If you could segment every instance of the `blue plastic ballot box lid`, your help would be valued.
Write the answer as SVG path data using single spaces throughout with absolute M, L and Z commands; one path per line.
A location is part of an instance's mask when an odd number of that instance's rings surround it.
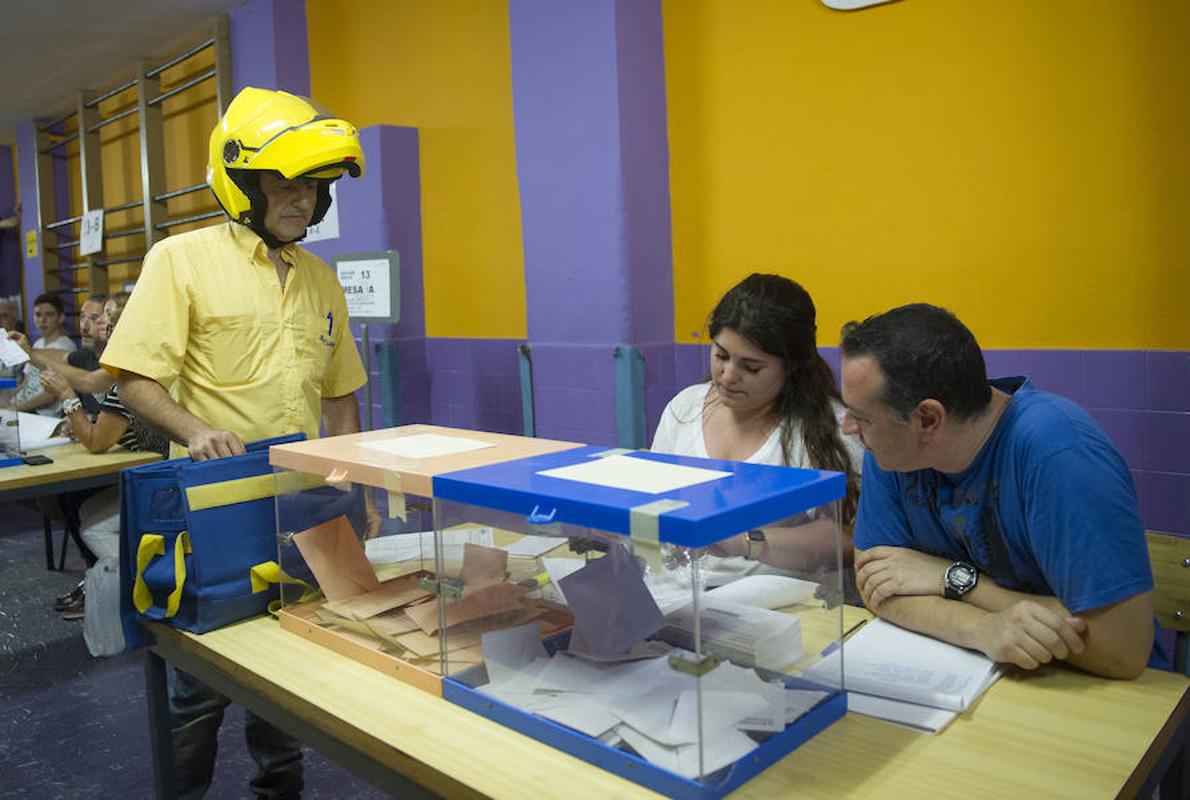
M 589 446 L 491 465 L 441 474 L 433 478 L 433 497 L 523 515 L 536 522 L 570 524 L 625 535 L 634 535 L 633 522 L 643 515 L 657 517 L 657 540 L 685 547 L 702 547 L 748 530 L 779 521 L 844 497 L 846 480 L 842 473 L 633 451 L 609 450 L 605 447 Z M 582 464 L 611 455 L 728 473 L 719 478 L 658 493 L 599 485 L 541 474 L 550 470 Z M 659 513 L 650 505 L 663 501 L 678 501 Z

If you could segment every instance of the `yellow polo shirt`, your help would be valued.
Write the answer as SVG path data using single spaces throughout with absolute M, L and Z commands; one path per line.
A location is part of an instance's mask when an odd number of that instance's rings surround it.
M 248 228 L 231 222 L 169 237 L 153 246 L 146 256 L 138 282 L 101 357 L 101 364 L 115 375 L 124 369 L 159 381 L 179 405 L 216 429 L 233 431 L 245 442 L 300 431 L 311 438 L 318 437 L 322 398 L 351 394 L 365 383 L 366 377 L 348 322 L 345 297 L 334 273 L 323 260 L 292 244 L 283 247 L 281 257 L 290 267 L 284 291 L 262 240 Z M 184 455 L 186 450 L 174 442 L 170 456 Z

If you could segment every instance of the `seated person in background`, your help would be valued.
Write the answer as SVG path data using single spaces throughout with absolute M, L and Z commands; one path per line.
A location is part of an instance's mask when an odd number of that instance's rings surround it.
M 18 300 L 14 298 L 0 297 L 0 330 L 21 332 L 19 308 Z M 17 377 L 19 367 L 10 367 L 0 362 L 0 377 Z
M 858 441 L 839 430 L 844 408 L 831 370 L 816 348 L 816 309 L 808 293 L 794 281 L 775 275 L 752 274 L 725 294 L 710 315 L 708 329 L 712 341 L 709 379 L 681 391 L 664 409 L 651 449 L 663 453 L 837 471 L 847 475 L 847 493 L 842 508 L 842 523 L 848 530 L 855 513 L 862 449 Z M 808 524 L 792 528 L 773 528 L 736 537 L 711 548 L 715 555 L 755 558 L 777 568 L 803 573 L 834 565 L 836 556 L 833 521 L 827 526 Z M 850 564 L 850 541 L 844 546 L 846 563 Z
M 858 587 L 868 608 L 889 621 L 1029 670 L 1056 659 L 1102 676 L 1132 678 L 1144 670 L 1153 643 L 1154 613 L 1149 559 L 1130 471 L 1107 437 L 1084 411 L 1062 397 L 1038 391 L 1023 377 L 988 380 L 981 351 L 971 332 L 946 309 L 917 303 L 877 315 L 845 331 L 842 346 L 843 397 L 848 407 L 845 429 L 860 436 L 867 449 L 854 538 Z
M 7 217 L 0 218 L 0 231 L 7 230 L 14 230 L 20 227 L 21 204 L 18 200 L 14 206 L 12 215 Z
M 99 413 L 99 401 L 113 382 L 110 374 L 99 366 L 99 355 L 105 347 L 111 327 L 111 321 L 123 309 L 129 295 L 126 291 L 107 296 L 94 295 L 85 302 L 80 312 L 80 327 L 84 348 L 69 352 L 30 349 L 26 338 L 20 334 L 10 334 L 10 338 L 17 342 L 29 354 L 31 363 L 42 370 L 52 368 L 77 391 L 84 410 L 93 418 Z
M 109 380 L 109 388 L 102 400 L 98 417 L 93 421 L 83 409 L 77 393 L 56 370 L 46 370 L 42 377 L 43 385 L 50 389 L 60 401 L 70 423 L 72 434 L 92 453 L 102 453 L 116 445 L 132 451 L 152 450 L 164 454 L 169 447 L 164 436 L 135 419 L 120 402 L 116 385 Z M 87 571 L 98 569 L 118 572 L 120 496 L 118 487 L 110 487 L 90 495 L 79 505 L 80 532 L 85 543 L 97 560 Z M 94 604 L 87 606 L 81 582 L 72 593 L 57 600 L 54 607 L 69 619 L 76 619 L 93 612 Z M 98 651 L 94 643 L 87 641 L 93 655 L 110 655 L 114 653 Z M 102 604 L 115 613 L 119 601 L 117 600 Z M 103 340 L 108 339 L 114 318 L 103 333 Z
M 91 294 L 83 304 L 79 313 L 80 347 L 75 353 L 85 355 L 88 351 L 97 352 L 98 348 L 96 334 L 95 325 L 103 315 L 104 304 L 107 299 L 106 295 L 98 294 Z
M 8 297 L 0 298 L 0 327 L 7 331 L 20 330 L 20 313 L 18 299 L 15 297 Z
M 42 336 L 33 343 L 32 350 L 51 348 L 68 352 L 76 349 L 76 345 L 65 333 L 63 326 L 65 319 L 64 307 L 61 300 L 54 294 L 42 294 L 34 300 L 34 322 Z M 57 398 L 41 386 L 41 369 L 33 364 L 26 364 L 24 375 L 13 402 L 13 407 L 18 411 L 38 413 L 49 416 L 57 416 L 60 410 Z

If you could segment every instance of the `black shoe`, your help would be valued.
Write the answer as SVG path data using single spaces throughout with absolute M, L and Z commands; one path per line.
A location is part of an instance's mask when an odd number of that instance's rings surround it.
M 63 607 L 60 611 L 62 620 L 75 620 L 82 619 L 84 615 L 85 601 L 85 595 L 80 591 L 78 598 L 74 603 Z
M 53 602 L 53 607 L 55 611 L 63 611 L 68 607 L 77 603 L 81 603 L 84 592 L 84 581 L 80 580 L 76 587 L 66 594 L 55 598 Z

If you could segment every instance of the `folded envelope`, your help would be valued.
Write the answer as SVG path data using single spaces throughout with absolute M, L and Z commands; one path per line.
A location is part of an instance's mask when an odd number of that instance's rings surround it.
M 486 547 L 468 542 L 464 544 L 464 552 L 463 563 L 458 577 L 466 587 L 477 588 L 503 582 L 507 574 L 508 551 L 502 549 Z
M 523 607 L 520 599 L 531 590 L 519 585 L 501 583 L 477 589 L 465 590 L 460 598 L 445 601 L 446 627 L 497 615 L 520 611 Z M 424 603 L 406 610 L 406 614 L 427 634 L 433 634 L 440 628 L 437 604 Z
M 325 608 L 333 612 L 353 619 L 364 620 L 395 608 L 407 605 L 432 596 L 432 593 L 420 588 L 418 574 L 411 574 L 384 582 L 379 589 L 326 603 Z
M 333 519 L 294 535 L 293 539 L 327 600 L 334 601 L 380 589 L 380 584 L 371 565 L 367 560 L 363 545 L 344 514 Z

